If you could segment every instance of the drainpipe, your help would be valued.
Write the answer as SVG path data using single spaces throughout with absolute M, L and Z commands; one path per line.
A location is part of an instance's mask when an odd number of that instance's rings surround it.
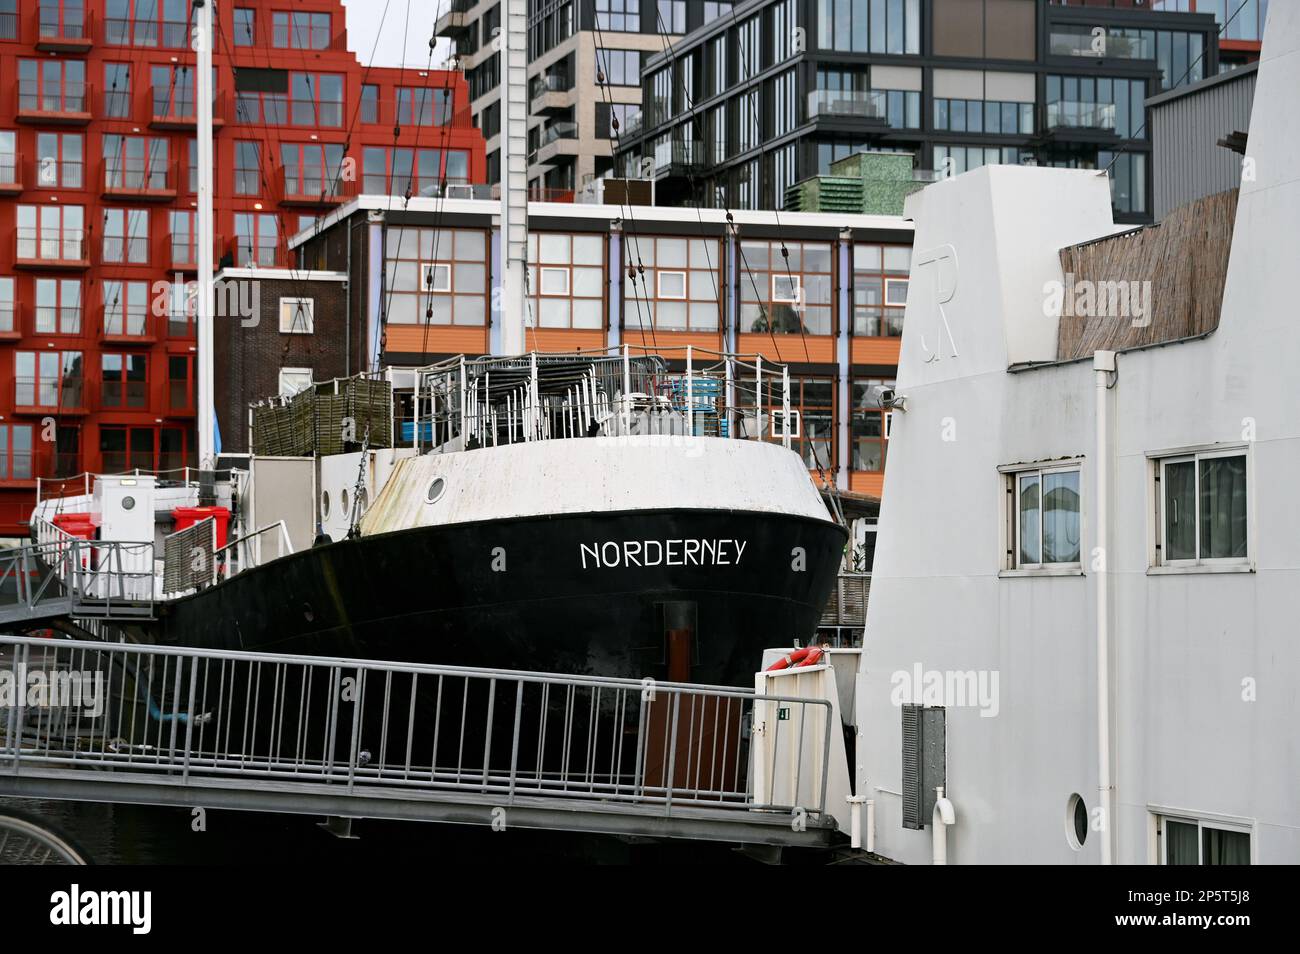
M 1111 701 L 1109 647 L 1109 577 L 1108 532 L 1109 520 L 1108 487 L 1111 466 L 1108 430 L 1108 377 L 1116 371 L 1115 351 L 1097 351 L 1094 355 L 1096 438 L 1096 458 L 1094 467 L 1095 501 L 1096 552 L 1101 558 L 1095 571 L 1095 600 L 1097 673 L 1098 791 L 1103 823 L 1101 850 L 1101 864 L 1112 865 L 1115 826 L 1113 808 Z
M 846 800 L 849 806 L 850 816 L 850 836 L 851 848 L 856 850 L 862 848 L 862 808 L 864 804 L 870 805 L 869 799 L 862 795 L 847 795 Z M 867 840 L 869 847 L 874 840 L 869 831 Z
M 951 801 L 944 796 L 944 787 L 939 785 L 936 789 L 936 800 L 932 815 L 932 860 L 934 865 L 947 865 L 947 828 L 956 824 L 955 809 Z

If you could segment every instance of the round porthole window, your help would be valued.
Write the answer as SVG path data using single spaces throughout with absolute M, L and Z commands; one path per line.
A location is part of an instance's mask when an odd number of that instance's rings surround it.
M 122 508 L 127 511 L 134 509 L 136 502 L 135 497 L 127 495 L 122 500 Z
M 340 498 L 342 511 L 346 515 L 349 510 L 348 502 L 349 500 L 348 490 L 342 489 Z
M 1089 820 L 1087 808 L 1081 796 L 1073 793 L 1068 800 L 1065 820 L 1067 841 L 1074 850 L 1080 850 L 1086 841 L 1089 828 Z
M 431 504 L 436 502 L 444 495 L 446 488 L 446 482 L 444 478 L 438 477 L 433 480 L 430 485 L 426 494 L 426 502 Z
M 321 509 L 323 518 L 328 518 L 330 514 L 330 497 L 327 491 L 322 492 Z

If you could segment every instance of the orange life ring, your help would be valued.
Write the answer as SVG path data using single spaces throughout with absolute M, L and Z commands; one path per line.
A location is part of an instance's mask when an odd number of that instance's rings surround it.
M 822 648 L 814 646 L 798 649 L 769 666 L 766 671 L 780 671 L 789 668 L 796 668 L 802 666 L 810 666 L 816 664 L 824 654 Z

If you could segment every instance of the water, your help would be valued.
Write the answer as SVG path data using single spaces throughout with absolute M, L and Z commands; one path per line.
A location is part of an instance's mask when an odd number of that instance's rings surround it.
M 339 839 L 316 826 L 320 816 L 288 815 L 208 810 L 205 831 L 194 831 L 190 809 L 0 798 L 0 814 L 9 808 L 37 817 L 72 839 L 94 864 L 216 865 L 337 864 L 407 861 L 424 864 L 436 857 L 439 863 L 463 866 L 513 864 L 577 865 L 590 864 L 726 864 L 742 860 L 730 846 L 690 842 L 663 843 L 646 840 L 519 829 L 495 832 L 486 827 L 362 820 L 353 823 L 354 840 Z

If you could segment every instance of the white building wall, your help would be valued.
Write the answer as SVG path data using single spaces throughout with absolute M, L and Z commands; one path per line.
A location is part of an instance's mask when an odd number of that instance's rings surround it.
M 919 194 L 916 252 L 951 244 L 960 265 L 946 313 L 956 345 L 933 359 L 939 313 L 915 266 L 898 377 L 909 410 L 894 417 L 866 636 L 865 673 L 859 691 L 860 783 L 877 804 L 877 851 L 904 862 L 929 863 L 932 832 L 900 828 L 901 719 L 891 693 L 895 671 L 992 670 L 999 675 L 998 714 L 986 718 L 973 706 L 947 711 L 947 782 L 959 821 L 949 832 L 949 863 L 1096 863 L 1101 857 L 1098 831 L 1077 851 L 1066 841 L 1067 805 L 1073 792 L 1098 805 L 1094 540 L 1096 491 L 1093 369 L 1089 361 L 1007 373 L 1014 361 L 1051 359 L 1055 352 L 1055 321 L 1042 316 L 1043 282 L 1060 278 L 1058 247 L 1109 232 L 1108 196 L 1074 171 L 995 167 L 931 186 Z M 1294 317 L 1294 252 L 1300 233 L 1300 182 L 1288 157 L 1300 153 L 1300 122 L 1293 90 L 1300 88 L 1300 5 L 1273 5 L 1249 139 L 1258 177 L 1242 187 L 1220 330 L 1203 340 L 1120 354 L 1111 401 L 1110 553 L 1117 862 L 1154 861 L 1154 812 L 1233 818 L 1251 825 L 1256 862 L 1300 862 L 1300 509 L 1294 501 L 1300 468 L 1300 336 Z M 1185 446 L 1241 442 L 1247 417 L 1258 427 L 1249 452 L 1252 572 L 1148 575 L 1152 528 L 1148 453 Z M 1001 579 L 1002 464 L 1081 455 L 1083 573 L 1070 576 Z M 1256 701 L 1243 700 L 1243 679 L 1256 683 Z

